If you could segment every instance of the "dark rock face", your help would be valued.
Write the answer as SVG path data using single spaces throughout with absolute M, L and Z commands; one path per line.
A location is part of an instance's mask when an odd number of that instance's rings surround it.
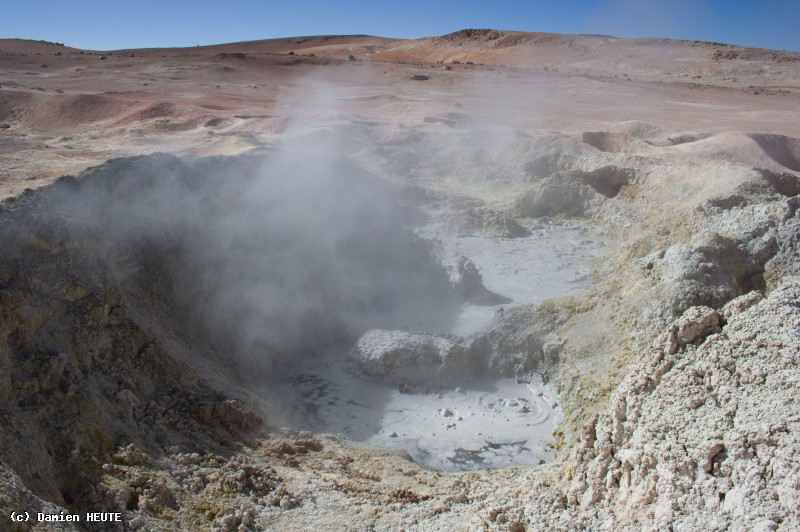
M 250 411 L 247 424 L 232 425 L 223 419 L 200 419 L 199 403 L 221 404 L 226 398 L 209 387 L 165 348 L 169 339 L 156 335 L 130 302 L 107 262 L 90 252 L 93 244 L 89 238 L 77 238 L 63 218 L 50 216 L 39 210 L 46 192 L 28 195 L 0 209 L 0 237 L 4 250 L 0 260 L 0 398 L 4 428 L 0 433 L 0 460 L 17 474 L 26 487 L 38 496 L 74 510 L 118 511 L 121 507 L 101 489 L 99 464 L 119 445 L 133 442 L 152 453 L 166 442 L 172 445 L 190 444 L 199 449 L 214 449 L 233 434 L 256 427 L 261 421 Z

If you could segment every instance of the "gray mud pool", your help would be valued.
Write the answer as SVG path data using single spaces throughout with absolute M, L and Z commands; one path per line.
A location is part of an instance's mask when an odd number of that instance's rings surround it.
M 536 373 L 521 379 L 498 379 L 489 376 L 459 388 L 417 393 L 407 393 L 353 373 L 347 365 L 345 352 L 309 361 L 271 392 L 281 397 L 286 406 L 284 413 L 287 424 L 296 428 L 322 433 L 339 433 L 364 444 L 404 449 L 418 462 L 442 471 L 460 471 L 541 464 L 550 457 L 547 443 L 563 419 L 556 391 Z M 433 241 L 448 254 L 464 256 L 477 265 L 487 289 L 511 301 L 493 306 L 463 305 L 452 334 L 465 337 L 485 330 L 495 313 L 502 307 L 541 302 L 550 298 L 575 294 L 587 288 L 593 279 L 590 259 L 602 256 L 599 244 L 587 237 L 586 231 L 578 225 L 545 220 L 531 227 L 531 236 L 511 239 L 477 236 L 461 237 L 445 236 L 434 225 L 417 230 L 420 237 Z

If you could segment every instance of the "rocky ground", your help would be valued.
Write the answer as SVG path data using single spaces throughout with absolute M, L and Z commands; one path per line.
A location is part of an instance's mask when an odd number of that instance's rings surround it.
M 787 530 L 800 529 L 800 489 L 798 355 L 800 351 L 800 203 L 800 55 L 706 43 L 467 30 L 444 37 L 407 41 L 360 37 L 292 39 L 177 50 L 82 51 L 50 43 L 0 41 L 0 242 L 0 406 L 0 506 L 4 512 L 121 511 L 125 529 L 146 530 L 572 530 L 576 529 Z M 195 179 L 209 168 L 226 168 L 230 157 L 182 160 L 164 156 L 116 161 L 74 178 L 56 180 L 114 158 L 158 152 L 197 157 L 239 155 L 277 160 L 277 170 L 293 167 L 296 153 L 335 153 L 347 162 L 324 163 L 388 188 L 399 202 L 347 203 L 368 218 L 352 221 L 319 200 L 354 182 L 336 183 L 293 204 L 309 215 L 285 230 L 314 229 L 316 248 L 337 257 L 329 241 L 363 242 L 365 226 L 396 243 L 393 264 L 423 254 L 399 225 L 433 223 L 454 234 L 518 238 L 558 219 L 581 223 L 605 246 L 605 258 L 594 261 L 595 284 L 580 294 L 506 309 L 471 343 L 435 335 L 402 337 L 405 354 L 421 346 L 441 372 L 419 376 L 354 353 L 368 371 L 390 380 L 424 377 L 449 385 L 460 376 L 446 367 L 451 356 L 499 376 L 514 376 L 520 367 L 545 373 L 557 387 L 565 420 L 552 439 L 557 457 L 543 466 L 447 474 L 423 468 L 401 451 L 369 448 L 340 437 L 285 430 L 272 402 L 253 385 L 265 368 L 238 354 L 264 348 L 279 368 L 295 338 L 286 315 L 310 325 L 309 352 L 367 305 L 344 288 L 326 293 L 326 310 L 344 307 L 351 313 L 315 313 L 306 305 L 266 314 L 249 292 L 219 290 L 218 279 L 244 279 L 260 287 L 253 250 L 278 244 L 250 228 L 262 188 L 233 171 L 214 183 Z M 448 274 L 433 267 L 403 304 L 452 305 L 438 290 L 452 280 L 464 297 L 492 298 L 465 263 L 455 263 Z M 238 307 L 280 323 L 274 335 L 258 336 Z M 308 259 L 300 269 L 314 281 L 331 271 Z M 381 264 L 383 254 L 355 246 L 367 264 Z M 136 209 L 162 202 L 157 216 L 136 216 Z M 215 321 L 206 308 L 230 309 L 227 321 Z M 39 530 L 71 529 L 69 524 L 39 523 Z M 327 233 L 331 216 L 349 231 Z M 203 224 L 191 216 L 211 213 L 216 223 Z M 32 524 L 7 522 L 6 528 L 27 530 Z M 373 333 L 358 344 L 386 340 Z M 226 216 L 230 203 L 244 218 Z

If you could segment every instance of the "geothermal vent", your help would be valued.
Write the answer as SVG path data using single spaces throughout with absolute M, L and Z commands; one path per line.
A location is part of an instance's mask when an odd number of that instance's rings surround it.
M 535 312 L 524 305 L 503 315 L 502 309 L 512 302 L 526 304 L 580 289 L 588 283 L 588 270 L 579 264 L 588 254 L 574 226 L 543 221 L 525 238 L 453 237 L 428 224 L 409 191 L 371 176 L 347 158 L 276 153 L 266 156 L 190 159 L 161 155 L 115 160 L 7 203 L 3 211 L 3 238 L 7 245 L 1 271 L 5 285 L 30 287 L 25 306 L 47 308 L 56 319 L 45 320 L 38 330 L 16 333 L 14 351 L 38 351 L 46 360 L 82 353 L 84 367 L 111 364 L 120 343 L 138 342 L 133 357 L 151 356 L 156 364 L 181 363 L 203 377 L 247 390 L 260 402 L 267 425 L 345 434 L 358 441 L 403 449 L 419 461 L 444 471 L 539 464 L 551 454 L 546 444 L 561 418 L 557 397 L 543 375 L 558 359 L 559 339 L 536 346 L 508 338 L 525 333 L 508 327 L 515 313 Z M 158 383 L 120 376 L 135 405 L 144 404 L 158 393 Z M 81 336 L 115 321 L 126 326 L 87 352 Z M 130 405 L 123 417 L 147 418 L 147 411 Z M 130 430 L 121 423 L 112 437 L 125 439 Z M 31 288 L 44 283 L 55 288 L 54 294 Z M 111 376 L 99 389 L 117 390 Z M 99 312 L 85 306 L 88 299 L 103 310 Z

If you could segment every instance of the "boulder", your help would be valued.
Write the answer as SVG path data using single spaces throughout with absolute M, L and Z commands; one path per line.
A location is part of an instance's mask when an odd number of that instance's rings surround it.
M 349 356 L 350 361 L 356 370 L 391 385 L 404 388 L 426 389 L 455 386 L 470 381 L 477 376 L 485 358 L 485 342 L 477 341 L 470 342 L 443 335 L 421 334 L 393 330 L 371 329 L 360 337 Z
M 557 307 L 543 303 L 542 305 L 520 305 L 503 308 L 497 312 L 488 329 L 473 340 L 473 344 L 484 341 L 488 368 L 492 374 L 505 377 L 519 377 L 534 371 L 546 371 L 558 364 L 563 348 L 564 342 L 554 331 L 567 320 L 566 314 Z

